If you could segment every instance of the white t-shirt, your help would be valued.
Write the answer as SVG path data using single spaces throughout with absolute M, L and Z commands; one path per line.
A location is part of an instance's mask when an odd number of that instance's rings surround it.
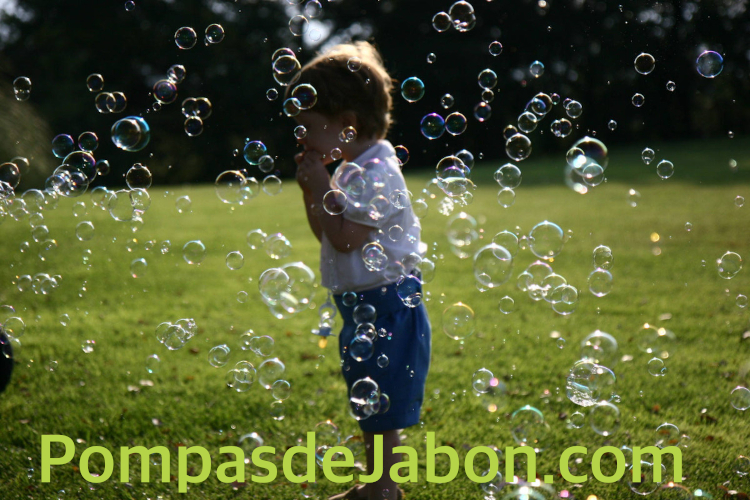
M 347 206 L 342 215 L 347 220 L 373 228 L 363 248 L 356 249 L 349 253 L 342 253 L 335 250 L 324 233 L 322 238 L 320 267 L 323 286 L 332 290 L 335 295 L 351 291 L 358 292 L 393 283 L 405 272 L 409 273 L 412 269 L 403 269 L 401 262 L 412 253 L 419 253 L 421 228 L 410 204 L 405 181 L 392 144 L 385 140 L 380 140 L 350 163 L 344 162 L 338 166 L 331 180 L 331 189 L 341 189 L 347 196 Z M 368 267 L 363 256 L 363 249 L 368 249 L 367 256 Z

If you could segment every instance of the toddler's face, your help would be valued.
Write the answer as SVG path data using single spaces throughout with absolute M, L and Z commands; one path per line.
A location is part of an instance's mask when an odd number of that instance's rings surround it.
M 305 151 L 315 151 L 325 155 L 324 163 L 328 164 L 334 161 L 331 157 L 331 151 L 336 148 L 342 149 L 343 144 L 339 139 L 339 134 L 345 128 L 342 119 L 338 118 L 330 118 L 314 111 L 304 111 L 295 117 L 295 121 L 306 128 L 307 132 L 306 137 L 297 140 L 298 143 L 304 146 Z

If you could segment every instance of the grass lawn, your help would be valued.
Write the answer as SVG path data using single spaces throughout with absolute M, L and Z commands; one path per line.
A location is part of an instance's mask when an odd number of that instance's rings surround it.
M 560 478 L 558 458 L 565 448 L 578 444 L 592 451 L 602 446 L 651 446 L 657 441 L 656 428 L 667 421 L 680 429 L 685 487 L 722 494 L 717 486 L 730 480 L 729 489 L 750 492 L 750 479 L 735 474 L 733 464 L 738 455 L 750 455 L 750 415 L 730 406 L 730 392 L 738 385 L 749 385 L 750 340 L 741 340 L 748 327 L 748 310 L 735 304 L 738 294 L 750 295 L 748 269 L 729 280 L 720 279 L 714 262 L 728 250 L 750 256 L 750 206 L 737 207 L 735 196 L 750 198 L 750 150 L 726 139 L 722 142 L 665 145 L 649 168 L 641 162 L 638 147 L 611 151 L 607 182 L 582 196 L 562 185 L 562 156 L 523 161 L 524 180 L 510 209 L 498 206 L 492 174 L 499 164 L 479 163 L 475 169 L 474 202 L 462 209 L 477 219 L 483 246 L 503 229 L 529 231 L 538 221 L 551 220 L 574 234 L 551 266 L 581 292 L 576 312 L 566 318 L 555 313 L 545 301 L 535 302 L 515 287 L 515 277 L 536 259 L 528 249 L 515 258 L 513 276 L 504 286 L 481 293 L 476 287 L 470 259 L 459 259 L 451 252 L 445 234 L 447 220 L 432 201 L 421 235 L 436 256 L 436 278 L 426 286 L 433 337 L 433 356 L 420 425 L 404 430 L 405 444 L 420 451 L 420 482 L 403 486 L 409 499 L 482 498 L 484 492 L 461 471 L 457 479 L 443 485 L 425 483 L 424 433 L 434 430 L 438 443 L 454 446 L 462 458 L 468 448 L 480 445 L 512 446 L 511 413 L 527 404 L 539 408 L 549 426 L 536 464 L 540 478 L 552 473 L 556 491 L 567 489 L 580 499 L 593 493 L 606 500 L 634 497 L 624 481 L 606 485 L 592 479 L 577 489 Z M 14 381 L 0 397 L 0 498 L 177 499 L 177 482 L 161 483 L 159 467 L 151 466 L 151 483 L 139 482 L 139 466 L 132 467 L 130 484 L 119 482 L 119 457 L 111 480 L 90 486 L 77 470 L 80 454 L 89 446 L 169 446 L 174 474 L 179 444 L 204 446 L 213 456 L 213 470 L 207 482 L 191 486 L 185 498 L 227 499 L 240 498 L 297 499 L 305 493 L 321 499 L 348 486 L 330 483 L 318 469 L 318 485 L 304 490 L 281 476 L 281 455 L 327 418 L 339 427 L 342 440 L 359 430 L 348 413 L 335 338 L 324 348 L 310 331 L 317 326 L 317 308 L 325 299 L 324 289 L 317 288 L 315 309 L 277 321 L 260 299 L 257 280 L 263 271 L 280 263 L 245 244 L 247 231 L 283 232 L 294 248 L 284 262 L 303 261 L 318 274 L 318 244 L 308 230 L 298 187 L 288 179 L 281 194 L 271 197 L 262 193 L 243 207 L 220 204 L 211 185 L 150 189 L 152 203 L 138 232 L 92 205 L 89 196 L 60 200 L 57 210 L 44 210 L 44 221 L 58 246 L 41 261 L 27 221 L 5 217 L 0 229 L 0 304 L 11 304 L 27 326 L 17 345 Z M 616 391 L 620 413 L 619 430 L 606 438 L 594 432 L 587 421 L 581 428 L 569 428 L 566 421 L 575 411 L 589 412 L 566 398 L 566 375 L 580 355 L 580 340 L 598 328 L 613 335 L 619 343 Z M 240 350 L 239 337 L 248 330 L 275 338 L 275 355 L 283 361 L 292 390 L 279 421 L 271 416 L 272 394 L 258 384 L 241 394 L 225 387 L 225 373 L 237 361 L 263 362 L 254 352 Z M 227 485 L 219 482 L 213 471 L 230 458 L 220 455 L 219 447 L 236 445 L 239 437 L 255 431 L 277 451 L 278 478 L 270 484 Z M 649 355 L 638 350 L 639 328 L 647 322 L 675 332 L 663 378 L 648 374 Z M 40 452 L 42 434 L 63 434 L 78 442 L 72 463 L 52 468 L 52 482 L 41 483 Z M 614 285 L 608 296 L 596 297 L 587 290 L 593 249 L 602 244 L 612 248 Z M 460 300 L 476 313 L 476 332 L 460 344 L 442 333 L 442 310 Z M 154 338 L 157 324 L 195 317 L 199 332 L 182 349 L 170 351 Z M 484 366 L 507 385 L 507 395 L 497 398 L 498 410 L 490 413 L 472 390 L 472 373 Z M 17 275 L 60 274 L 59 287 L 45 295 L 16 289 Z M 199 238 L 208 252 L 201 265 L 188 265 L 182 257 L 182 245 Z M 222 343 L 232 349 L 228 366 L 214 369 L 208 362 L 208 350 Z M 661 182 L 654 167 L 663 156 L 675 162 L 675 177 Z M 95 237 L 84 243 L 75 238 L 75 226 L 85 219 L 95 224 Z M 406 177 L 415 198 L 430 176 L 418 171 Z M 244 266 L 236 271 L 227 268 L 224 257 L 236 249 L 244 254 Z M 131 278 L 130 263 L 142 257 L 149 263 L 143 277 Z M 515 299 L 516 311 L 504 316 L 497 305 L 506 294 Z M 191 213 L 177 213 L 175 201 L 186 194 L 192 201 Z M 147 358 L 154 353 L 162 359 L 157 373 L 146 372 Z M 636 189 L 641 195 L 636 208 L 628 204 L 628 189 Z M 74 204 L 84 201 L 88 214 L 73 217 Z M 93 455 L 92 472 L 101 471 L 101 456 Z M 166 255 L 158 250 L 166 239 L 172 243 Z M 579 475 L 590 470 L 586 462 L 576 465 Z M 739 164 L 734 174 L 727 165 L 731 157 Z M 439 459 L 438 472 L 447 472 L 447 462 Z M 249 294 L 244 304 L 237 299 L 241 290 Z M 28 251 L 18 251 L 23 241 L 31 242 Z M 86 250 L 91 251 L 88 267 L 82 261 Z

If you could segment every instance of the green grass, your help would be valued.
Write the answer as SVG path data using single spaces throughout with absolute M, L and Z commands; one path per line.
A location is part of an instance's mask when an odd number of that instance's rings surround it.
M 593 450 L 603 445 L 654 445 L 656 426 L 670 421 L 691 439 L 683 452 L 684 486 L 718 492 L 717 485 L 731 479 L 731 489 L 748 491 L 750 483 L 735 476 L 730 463 L 739 455 L 749 455 L 750 416 L 729 406 L 729 393 L 737 384 L 750 384 L 737 373 L 750 358 L 750 341 L 741 341 L 748 324 L 748 311 L 735 305 L 735 296 L 750 293 L 747 268 L 730 281 L 719 279 L 714 261 L 729 249 L 748 257 L 750 207 L 735 207 L 735 195 L 750 197 L 748 150 L 733 143 L 665 145 L 663 153 L 676 164 L 675 178 L 660 182 L 652 167 L 642 165 L 637 149 L 612 150 L 607 182 L 583 197 L 562 186 L 560 159 L 541 158 L 521 165 L 525 178 L 513 206 L 505 210 L 495 202 L 497 187 L 491 177 L 497 165 L 477 164 L 474 175 L 478 188 L 466 211 L 478 219 L 484 244 L 498 231 L 519 226 L 524 233 L 546 218 L 574 234 L 551 265 L 582 293 L 576 313 L 561 318 L 545 302 L 534 302 L 515 288 L 515 277 L 536 258 L 527 250 L 519 252 L 510 282 L 482 294 L 474 284 L 470 259 L 459 260 L 450 250 L 444 234 L 447 218 L 437 213 L 434 202 L 423 222 L 423 240 L 435 248 L 437 269 L 427 305 L 433 327 L 433 355 L 421 425 L 405 430 L 405 443 L 423 452 L 424 432 L 436 431 L 438 443 L 454 445 L 463 458 L 466 448 L 479 445 L 512 446 L 510 413 L 527 404 L 541 409 L 549 426 L 538 461 L 539 475 L 554 474 L 556 489 L 571 488 L 557 475 L 559 454 L 567 447 L 580 444 Z M 318 273 L 318 244 L 307 228 L 299 192 L 293 181 L 285 181 L 283 192 L 273 198 L 262 194 L 245 206 L 233 208 L 218 202 L 212 187 L 152 188 L 152 204 L 138 233 L 91 205 L 89 197 L 61 200 L 56 210 L 44 212 L 45 222 L 59 247 L 41 262 L 27 222 L 5 218 L 0 230 L 0 304 L 11 304 L 28 325 L 17 350 L 13 383 L 0 399 L 0 498 L 54 498 L 64 488 L 67 498 L 176 498 L 177 482 L 140 484 L 135 467 L 129 484 L 119 483 L 119 459 L 112 479 L 91 490 L 74 467 L 86 446 L 169 446 L 175 471 L 177 444 L 200 445 L 212 452 L 214 469 L 227 459 L 218 452 L 248 432 L 258 432 L 277 451 L 278 479 L 269 485 L 252 484 L 235 491 L 212 476 L 206 483 L 192 486 L 185 498 L 301 498 L 300 488 L 281 476 L 281 454 L 322 421 L 332 419 L 344 437 L 358 432 L 356 422 L 348 415 L 335 341 L 322 349 L 310 331 L 318 322 L 313 309 L 279 322 L 260 301 L 257 284 L 262 271 L 279 263 L 244 243 L 249 229 L 285 233 L 294 247 L 286 262 L 302 260 Z M 615 366 L 622 424 L 614 435 L 606 439 L 589 428 L 567 429 L 565 417 L 579 409 L 564 396 L 567 371 L 579 357 L 579 342 L 596 328 L 613 334 L 619 342 L 619 356 L 633 356 Z M 258 366 L 262 359 L 238 347 L 239 336 L 247 330 L 275 338 L 275 354 L 285 362 L 292 391 L 281 422 L 270 417 L 271 394 L 256 383 L 248 393 L 231 392 L 223 385 L 227 368 L 212 368 L 206 359 L 210 347 L 226 343 L 233 349 L 229 367 L 244 358 Z M 671 329 L 678 338 L 669 351 L 666 377 L 652 377 L 646 369 L 650 356 L 637 350 L 637 332 L 645 321 Z M 40 483 L 40 435 L 61 433 L 79 441 L 73 463 L 53 468 L 51 484 Z M 482 498 L 482 490 L 463 475 L 445 485 L 426 484 L 423 455 L 419 483 L 404 485 L 409 498 Z M 608 244 L 614 253 L 614 289 L 607 297 L 596 298 L 586 289 L 593 247 Z M 497 413 L 488 413 L 471 391 L 472 372 L 484 366 L 507 384 L 508 392 Z M 476 312 L 476 333 L 460 344 L 442 333 L 441 317 L 444 307 L 462 300 Z M 195 317 L 200 331 L 182 350 L 169 351 L 155 340 L 154 329 L 160 322 Z M 43 273 L 62 275 L 59 287 L 47 295 L 19 292 L 13 284 L 17 275 Z M 609 500 L 634 496 L 623 482 L 605 485 L 591 480 L 574 493 L 582 498 L 591 492 Z M 199 267 L 182 260 L 181 246 L 193 238 L 204 241 L 208 255 Z M 97 233 L 89 243 L 76 240 L 73 229 L 80 220 L 92 220 Z M 243 251 L 246 265 L 236 272 L 225 267 L 225 255 L 233 249 Z M 130 277 L 130 261 L 146 258 L 148 273 L 138 280 Z M 498 300 L 506 294 L 515 298 L 517 310 L 508 316 L 498 312 Z M 323 498 L 343 489 L 323 478 L 319 469 L 318 495 Z M 177 214 L 174 200 L 183 194 L 192 197 L 192 213 Z M 145 358 L 156 352 L 162 359 L 159 373 L 147 374 Z M 418 193 L 428 178 L 423 171 L 407 178 L 411 191 Z M 626 192 L 634 187 L 642 194 L 637 208 L 629 207 Z M 71 212 L 74 201 L 85 201 L 89 214 L 75 218 Z M 555 330 L 567 341 L 561 350 L 550 334 Z M 171 240 L 171 251 L 163 256 L 158 249 L 162 241 Z M 90 269 L 81 262 L 85 248 L 92 252 Z M 80 345 L 94 339 L 94 351 L 85 355 Z M 727 161 L 735 157 L 740 171 L 730 174 Z M 20 253 L 21 241 L 31 241 L 31 250 Z M 250 295 L 244 304 L 236 299 L 242 289 Z M 325 300 L 324 289 L 317 289 L 316 304 Z M 138 239 L 132 253 L 125 248 L 132 238 Z M 58 320 L 63 313 L 71 318 L 66 327 Z

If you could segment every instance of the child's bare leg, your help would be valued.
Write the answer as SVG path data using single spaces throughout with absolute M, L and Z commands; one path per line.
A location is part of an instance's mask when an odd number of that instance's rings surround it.
M 401 461 L 401 455 L 393 453 L 393 448 L 401 445 L 397 429 L 380 433 L 383 437 L 383 455 L 382 459 L 383 463 L 381 480 L 365 485 L 363 492 L 366 492 L 368 500 L 397 500 L 397 494 L 398 484 L 391 480 L 390 475 L 390 470 L 393 465 Z M 364 441 L 366 449 L 367 469 L 369 475 L 373 472 L 374 464 L 376 459 L 374 451 L 374 439 L 375 433 L 363 432 Z M 380 460 L 379 456 L 376 460 Z

